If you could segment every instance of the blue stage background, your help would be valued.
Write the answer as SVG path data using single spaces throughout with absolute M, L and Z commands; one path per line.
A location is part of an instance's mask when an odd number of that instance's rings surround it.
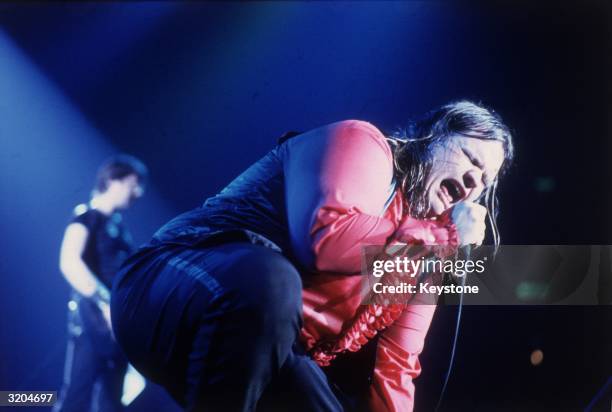
M 168 2 L 112 3 L 0 3 L 0 251 L 0 390 L 57 390 L 61 382 L 66 336 L 67 285 L 58 271 L 58 254 L 63 231 L 74 206 L 88 199 L 98 164 L 111 153 L 128 152 L 144 160 L 152 172 L 146 197 L 124 215 L 138 243 L 145 242 L 158 227 L 180 212 L 196 207 L 269 149 L 284 131 L 307 129 L 346 118 L 366 119 L 387 132 L 406 125 L 408 120 L 452 99 L 470 98 L 494 107 L 514 130 L 518 160 L 501 185 L 500 227 L 505 244 L 612 244 L 612 178 L 610 162 L 610 34 L 611 8 L 604 1 L 459 3 L 449 2 Z M 465 312 L 455 367 L 443 411 L 542 410 L 582 410 L 612 373 L 612 314 L 609 306 L 558 308 L 528 307 L 468 307 Z M 423 375 L 417 381 L 416 411 L 430 411 L 436 403 L 447 367 L 456 308 L 439 308 L 422 357 Z M 151 388 L 131 406 L 131 410 L 175 410 L 171 402 L 159 388 Z M 528 362 L 532 349 L 543 349 L 545 360 L 538 368 Z

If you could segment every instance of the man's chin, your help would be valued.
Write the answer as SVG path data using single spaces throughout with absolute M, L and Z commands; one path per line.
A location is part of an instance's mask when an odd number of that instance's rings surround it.
M 426 215 L 429 218 L 434 218 L 439 216 L 443 214 L 446 210 L 445 206 L 440 202 L 432 202 Z

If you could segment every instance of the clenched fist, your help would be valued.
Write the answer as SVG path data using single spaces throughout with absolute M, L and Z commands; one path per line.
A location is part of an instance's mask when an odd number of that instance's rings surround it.
M 464 201 L 457 204 L 452 208 L 451 215 L 451 220 L 454 224 L 458 233 L 460 245 L 468 245 L 470 244 L 481 245 L 484 239 L 486 227 L 485 219 L 487 215 L 487 211 L 485 207 L 475 202 Z

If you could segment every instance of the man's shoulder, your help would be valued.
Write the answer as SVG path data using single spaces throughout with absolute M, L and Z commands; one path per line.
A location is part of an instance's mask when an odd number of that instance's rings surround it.
M 349 119 L 333 123 L 327 126 L 332 143 L 337 140 L 337 143 L 343 145 L 347 144 L 356 145 L 363 150 L 373 150 L 377 148 L 381 150 L 390 160 L 392 157 L 392 152 L 385 136 L 378 127 L 367 121 L 354 119 Z
M 380 167 L 381 162 L 386 163 L 392 168 L 393 162 L 393 152 L 387 138 L 378 127 L 365 120 L 349 119 L 327 124 L 305 132 L 288 140 L 285 148 L 290 152 L 308 153 L 310 157 L 317 158 L 324 157 L 338 163 L 343 161 L 350 162 L 357 160 L 364 161 Z
M 93 227 L 105 216 L 94 208 L 87 204 L 83 203 L 76 206 L 73 210 L 71 218 L 70 223 L 80 223 L 84 225 L 90 229 Z
M 337 132 L 340 131 L 349 130 L 355 133 L 362 133 L 370 135 L 375 138 L 385 139 L 384 135 L 378 127 L 368 121 L 356 119 L 347 119 L 328 124 L 320 128 L 325 129 L 332 130 Z
M 347 119 L 324 125 L 313 129 L 302 135 L 315 135 L 324 136 L 327 140 L 334 141 L 343 141 L 349 139 L 355 143 L 360 140 L 366 143 L 374 143 L 381 146 L 386 150 L 390 150 L 386 141 L 387 139 L 378 127 L 368 121 L 355 119 Z

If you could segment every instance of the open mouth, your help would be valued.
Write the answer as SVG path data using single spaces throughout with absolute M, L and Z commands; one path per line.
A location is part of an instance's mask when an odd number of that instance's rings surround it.
M 441 182 L 440 186 L 443 192 L 447 195 L 449 199 L 452 204 L 456 203 L 460 201 L 464 198 L 465 192 L 463 187 L 457 180 L 453 179 L 445 179 Z

